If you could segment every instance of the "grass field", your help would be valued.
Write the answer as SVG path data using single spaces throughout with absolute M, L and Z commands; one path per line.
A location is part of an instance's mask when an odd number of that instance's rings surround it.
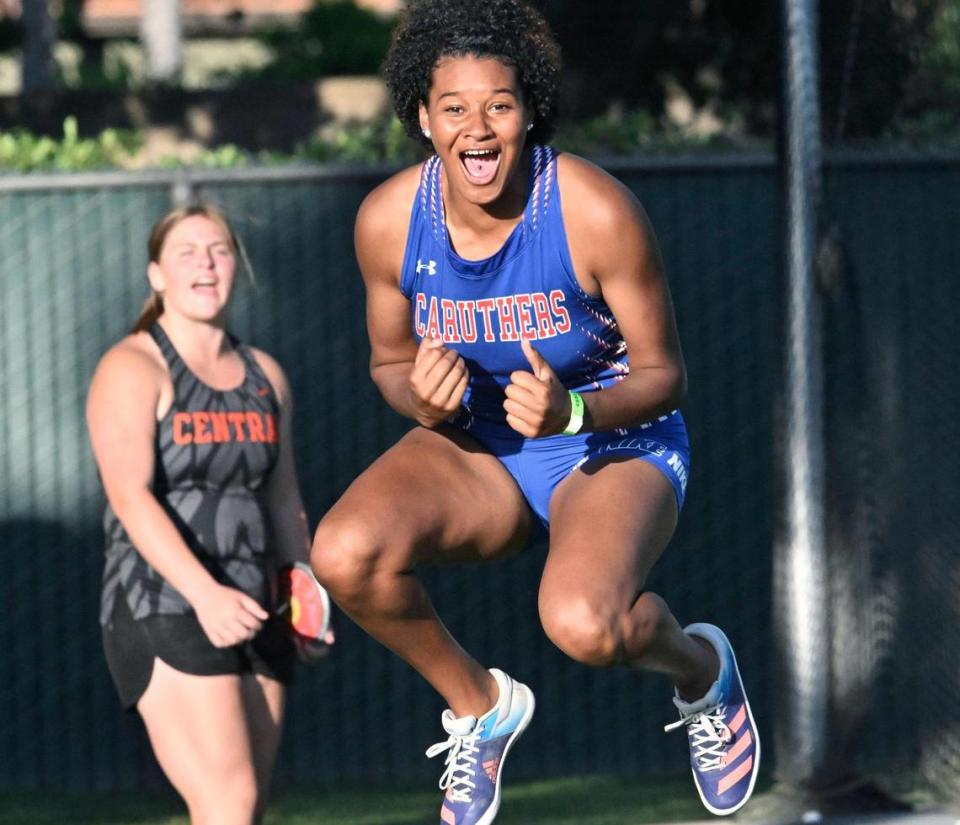
M 688 776 L 666 779 L 625 779 L 599 776 L 518 783 L 507 786 L 497 825 L 638 825 L 708 818 Z M 440 794 L 428 785 L 411 790 L 356 785 L 285 790 L 274 795 L 264 825 L 432 825 L 438 821 Z M 0 793 L 0 825 L 189 825 L 179 800 L 171 794 L 127 792 L 114 793 L 56 792 L 17 793 Z

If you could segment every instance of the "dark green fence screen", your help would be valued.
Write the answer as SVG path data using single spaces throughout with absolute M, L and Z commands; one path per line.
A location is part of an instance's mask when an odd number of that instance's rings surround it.
M 958 298 L 960 163 L 858 159 L 829 168 L 829 221 L 838 228 L 842 258 L 831 270 L 826 316 L 832 540 L 837 543 L 839 626 L 835 651 L 838 718 L 845 719 L 856 758 L 872 770 L 922 762 L 935 779 L 960 760 L 959 737 L 942 734 L 945 714 L 956 729 L 960 714 L 948 706 L 958 687 L 960 561 L 956 403 L 960 398 Z M 159 173 L 0 180 L 0 788 L 138 786 L 159 781 L 139 720 L 121 711 L 103 662 L 97 620 L 103 501 L 83 422 L 85 389 L 99 355 L 129 328 L 145 295 L 146 234 L 183 176 Z M 770 614 L 780 351 L 780 262 L 779 187 L 772 157 L 618 165 L 611 169 L 642 199 L 658 232 L 671 284 L 691 382 L 686 414 L 692 440 L 693 468 L 681 525 L 652 582 L 682 621 L 716 621 L 733 637 L 758 721 L 771 743 L 778 698 Z M 409 426 L 383 404 L 368 376 L 362 288 L 351 248 L 356 207 L 382 174 L 286 169 L 192 177 L 190 183 L 234 218 L 252 260 L 257 284 L 242 286 L 233 314 L 234 332 L 274 353 L 287 370 L 297 399 L 296 451 L 302 489 L 314 522 L 356 475 Z M 568 662 L 546 639 L 537 622 L 536 590 L 544 552 L 482 567 L 425 570 L 441 615 L 471 652 L 529 682 L 538 695 L 538 715 L 511 761 L 515 777 L 589 773 L 677 773 L 686 769 L 686 739 L 661 732 L 674 717 L 667 680 L 620 671 L 599 672 Z M 347 621 L 340 621 L 338 646 L 329 660 L 298 675 L 278 770 L 279 781 L 436 777 L 439 768 L 423 758 L 423 748 L 440 738 L 441 700 L 411 671 Z

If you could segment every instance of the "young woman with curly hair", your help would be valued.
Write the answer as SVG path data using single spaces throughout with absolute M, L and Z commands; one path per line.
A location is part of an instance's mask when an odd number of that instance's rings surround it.
M 504 758 L 533 716 L 534 696 L 530 688 L 497 669 L 487 670 L 451 637 L 414 572 L 418 564 L 499 558 L 545 538 L 550 544 L 539 590 L 539 612 L 545 633 L 567 656 L 594 667 L 621 665 L 666 673 L 676 684 L 675 702 L 690 736 L 692 770 L 704 802 L 716 814 L 738 809 L 753 789 L 760 748 L 731 647 L 719 628 L 701 623 L 682 629 L 662 598 L 644 588 L 649 573 L 673 534 L 685 493 L 690 449 L 679 406 L 686 388 L 685 367 L 657 244 L 643 209 L 627 189 L 592 163 L 551 148 L 559 70 L 559 52 L 541 15 L 518 0 L 413 0 L 397 31 L 383 71 L 398 114 L 411 135 L 435 151 L 430 160 L 396 174 L 366 197 L 357 217 L 354 242 L 366 289 L 372 377 L 389 405 L 418 424 L 359 477 L 320 523 L 313 546 L 314 571 L 342 608 L 364 629 L 415 668 L 449 704 L 441 720 L 448 737 L 427 754 L 447 753 L 441 821 L 450 825 L 488 825 L 497 815 Z

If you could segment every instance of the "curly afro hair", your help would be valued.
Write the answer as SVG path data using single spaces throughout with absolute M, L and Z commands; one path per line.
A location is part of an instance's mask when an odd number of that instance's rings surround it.
M 423 145 L 430 145 L 422 133 L 419 121 L 419 104 L 428 100 L 433 70 L 440 59 L 450 56 L 494 57 L 515 68 L 524 100 L 534 113 L 533 127 L 527 138 L 534 143 L 546 143 L 555 130 L 557 91 L 560 73 L 560 50 L 542 14 L 519 0 L 411 0 L 407 9 L 394 33 L 392 43 L 383 67 L 383 76 L 392 97 L 394 108 L 408 135 Z

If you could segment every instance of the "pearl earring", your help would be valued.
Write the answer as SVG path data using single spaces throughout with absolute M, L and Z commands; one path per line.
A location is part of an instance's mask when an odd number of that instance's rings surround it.
M 531 124 L 528 124 L 527 129 L 528 132 L 532 130 L 534 124 L 533 123 L 529 123 Z
M 428 140 L 432 138 L 431 131 L 428 129 L 422 129 L 423 136 Z

